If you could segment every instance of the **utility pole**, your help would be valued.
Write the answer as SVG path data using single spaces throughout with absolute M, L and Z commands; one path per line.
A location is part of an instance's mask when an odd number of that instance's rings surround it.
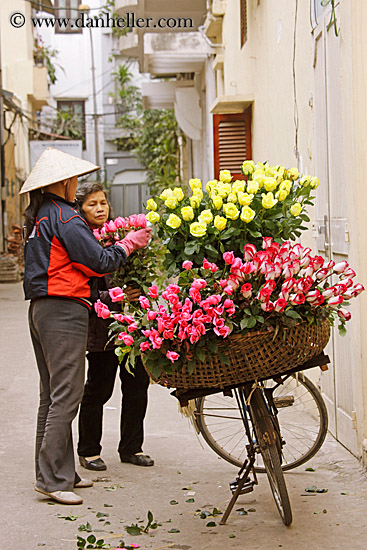
M 94 128 L 95 150 L 95 162 L 99 167 L 100 163 L 99 143 L 98 134 L 98 125 L 97 102 L 96 92 L 95 69 L 94 50 L 93 46 L 92 29 L 93 28 L 89 27 L 90 40 L 91 56 L 92 85 L 93 97 L 93 114 Z M 89 6 L 85 4 L 79 4 L 79 11 L 84 14 L 88 15 L 90 10 Z M 100 181 L 100 171 L 97 171 L 96 176 L 97 180 Z

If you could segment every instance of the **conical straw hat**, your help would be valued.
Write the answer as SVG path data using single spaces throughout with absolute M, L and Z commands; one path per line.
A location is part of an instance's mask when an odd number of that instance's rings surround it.
M 22 187 L 19 194 L 21 194 L 47 186 L 53 183 L 59 182 L 71 177 L 84 175 L 100 169 L 100 167 L 92 163 L 63 152 L 55 148 L 47 147 L 39 158 Z

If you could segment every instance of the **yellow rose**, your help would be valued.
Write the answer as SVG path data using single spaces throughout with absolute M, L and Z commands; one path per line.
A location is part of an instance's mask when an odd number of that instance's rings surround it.
M 236 193 L 240 192 L 244 192 L 246 182 L 242 180 L 236 180 L 236 181 L 232 183 L 232 191 L 236 192 Z
M 192 208 L 196 208 L 200 206 L 201 202 L 201 200 L 200 196 L 196 195 L 194 195 L 188 200 L 190 200 L 190 204 Z
M 197 222 L 193 222 L 190 226 L 190 232 L 193 236 L 198 237 L 202 237 L 206 234 L 207 226 L 205 223 Z
M 238 202 L 237 201 L 237 197 L 236 193 L 232 192 L 228 195 L 227 200 L 227 202 L 234 203 Z
M 227 219 L 221 216 L 217 215 L 216 215 L 214 219 L 214 226 L 220 231 L 224 230 L 227 224 Z
M 255 170 L 255 165 L 253 161 L 251 160 L 246 160 L 242 165 L 242 171 L 244 175 L 248 175 L 253 173 Z
M 178 202 L 175 196 L 172 193 L 165 201 L 165 206 L 166 204 L 167 208 L 172 209 L 176 208 L 178 204 Z
M 268 192 L 267 194 L 263 193 L 262 194 L 262 206 L 267 209 L 270 209 L 278 202 L 275 198 L 274 200 L 274 196 L 272 192 Z
M 220 171 L 219 180 L 222 182 L 227 183 L 231 182 L 232 178 L 232 176 L 229 170 L 222 170 Z
M 272 166 L 266 166 L 265 173 L 266 176 L 269 177 L 275 177 L 277 173 L 277 171 L 276 167 Z
M 214 206 L 216 210 L 218 210 L 222 207 L 223 201 L 221 197 L 219 196 L 212 196 L 212 201 Z
M 230 203 L 227 203 L 223 205 L 223 210 L 226 217 L 232 220 L 238 219 L 240 212 L 236 206 L 234 204 Z
M 170 214 L 165 224 L 174 229 L 175 229 L 179 228 L 181 224 L 181 220 L 178 216 L 174 214 Z
M 253 194 L 243 193 L 239 192 L 241 193 L 238 193 L 238 201 L 241 206 L 246 206 L 250 205 L 254 197 L 254 195 Z
M 163 200 L 165 200 L 170 196 L 174 193 L 173 192 L 172 189 L 166 188 L 161 194 L 159 198 Z
M 256 212 L 248 206 L 244 206 L 242 209 L 240 219 L 246 223 L 250 223 L 252 221 L 256 214 Z
M 261 171 L 264 172 L 267 167 L 267 165 L 268 164 L 259 162 L 256 164 L 256 168 L 255 172 Z
M 254 181 L 249 181 L 247 185 L 247 193 L 254 195 L 256 194 L 259 189 L 260 186 L 257 180 L 252 180 Z
M 277 166 L 277 172 L 276 176 L 275 176 L 278 183 L 283 179 L 285 172 L 285 167 L 283 166 Z
M 272 191 L 276 189 L 277 185 L 276 179 L 273 177 L 266 177 L 264 182 L 264 186 L 267 192 Z
M 213 221 L 213 215 L 211 211 L 212 210 L 206 209 L 201 212 L 198 218 L 198 221 L 201 223 L 209 224 L 210 223 Z
M 319 178 L 315 177 L 312 177 L 310 181 L 310 184 L 312 189 L 316 189 L 319 185 Z
M 281 202 L 285 200 L 287 198 L 288 194 L 286 190 L 280 190 L 276 192 L 275 197 L 277 199 Z
M 158 207 L 155 201 L 152 198 L 147 200 L 147 204 L 146 209 L 150 211 L 156 211 Z
M 301 213 L 302 209 L 301 203 L 297 202 L 293 204 L 290 209 L 290 213 L 295 217 L 299 215 Z
M 297 168 L 295 167 L 294 167 L 287 170 L 289 176 L 293 181 L 297 180 L 299 176 L 299 172 Z
M 193 191 L 193 196 L 201 198 L 200 199 L 200 202 L 203 198 L 203 194 L 202 190 L 198 188 L 194 188 Z
M 173 190 L 173 194 L 179 202 L 183 200 L 184 198 L 184 193 L 182 189 L 183 188 L 177 187 L 176 186 Z
M 279 191 L 285 191 L 288 195 L 292 187 L 292 182 L 289 180 L 284 180 L 280 185 L 279 187 Z
M 219 182 L 216 191 L 220 197 L 224 198 L 228 196 L 231 192 L 231 186 L 229 183 Z
M 214 191 L 218 183 L 218 181 L 216 180 L 211 180 L 207 182 L 206 187 L 207 192 L 210 193 Z
M 190 179 L 189 182 L 190 188 L 193 190 L 197 188 L 200 189 L 202 189 L 202 183 L 200 179 Z
M 255 182 L 258 184 L 258 188 L 262 188 L 264 184 L 265 180 L 265 176 L 264 172 L 256 170 L 253 175 L 253 177 L 252 182 Z M 250 183 L 251 183 L 251 182 L 247 182 Z
M 151 223 L 155 224 L 159 222 L 160 220 L 160 216 L 157 212 L 151 211 L 146 215 L 147 220 Z
M 306 187 L 310 184 L 311 178 L 312 177 L 308 175 L 304 175 L 300 180 L 300 184 L 301 186 Z
M 186 221 L 192 221 L 194 218 L 194 211 L 192 207 L 190 206 L 186 206 L 181 208 L 181 212 L 182 218 Z

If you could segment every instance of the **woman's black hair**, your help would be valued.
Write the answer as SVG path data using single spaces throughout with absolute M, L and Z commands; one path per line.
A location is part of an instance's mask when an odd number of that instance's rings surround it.
M 76 191 L 75 199 L 79 212 L 82 213 L 82 205 L 92 193 L 94 193 L 102 191 L 106 198 L 110 208 L 111 209 L 106 190 L 102 184 L 98 182 L 84 182 L 79 185 Z
M 37 189 L 30 192 L 30 202 L 24 213 L 25 219 L 25 233 L 24 238 L 26 242 L 31 234 L 36 221 L 37 215 L 39 210 L 42 205 L 43 201 L 43 194 L 41 189 Z

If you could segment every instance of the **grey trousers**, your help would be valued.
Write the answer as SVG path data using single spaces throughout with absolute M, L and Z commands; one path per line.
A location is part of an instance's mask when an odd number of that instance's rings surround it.
M 75 472 L 75 467 L 71 425 L 83 396 L 85 369 L 85 357 L 89 315 L 86 307 L 73 300 L 46 297 L 32 302 L 29 309 L 29 321 L 30 331 L 40 377 L 40 396 L 37 423 L 35 461 L 36 469 L 36 483 L 37 487 L 48 492 L 61 491 L 72 491 L 75 483 L 80 479 Z

